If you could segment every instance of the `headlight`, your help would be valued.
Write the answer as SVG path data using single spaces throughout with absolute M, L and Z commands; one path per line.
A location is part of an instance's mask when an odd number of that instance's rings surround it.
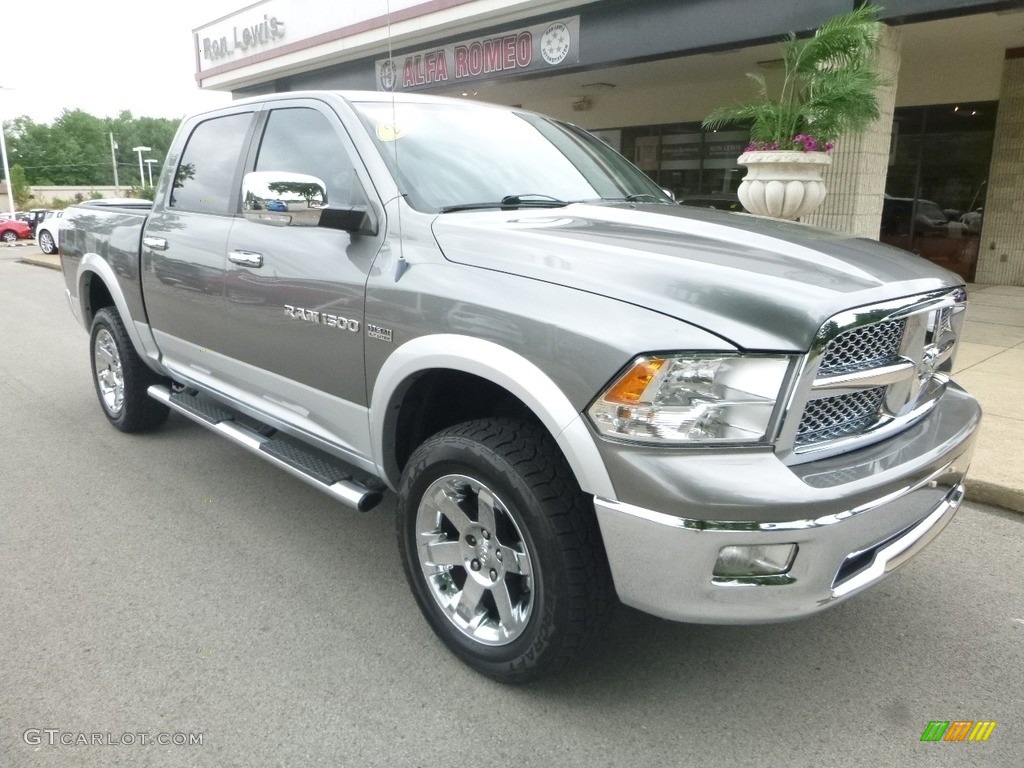
M 692 356 L 639 357 L 591 406 L 587 412 L 599 432 L 606 436 L 652 443 L 687 444 L 706 442 L 765 442 L 770 422 L 791 359 L 781 356 Z

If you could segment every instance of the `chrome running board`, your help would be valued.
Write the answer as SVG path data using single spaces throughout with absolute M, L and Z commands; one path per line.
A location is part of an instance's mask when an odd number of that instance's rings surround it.
M 331 455 L 268 428 L 254 428 L 240 421 L 238 414 L 210 398 L 187 391 L 173 392 L 165 385 L 152 385 L 147 390 L 149 396 L 165 404 L 178 413 L 222 436 L 343 503 L 360 511 L 366 511 L 378 505 L 383 497 L 383 482 Z

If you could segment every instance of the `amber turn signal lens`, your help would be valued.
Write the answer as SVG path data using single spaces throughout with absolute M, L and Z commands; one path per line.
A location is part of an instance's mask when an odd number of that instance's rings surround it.
M 603 399 L 609 402 L 629 405 L 638 403 L 646 388 L 665 362 L 664 358 L 655 358 L 647 359 L 641 358 L 608 390 Z

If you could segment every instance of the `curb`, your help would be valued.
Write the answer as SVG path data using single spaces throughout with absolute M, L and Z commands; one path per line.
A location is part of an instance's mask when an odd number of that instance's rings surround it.
M 967 478 L 965 500 L 996 506 L 1014 512 L 1024 514 L 1024 490 L 994 483 L 983 480 L 976 480 Z
M 60 271 L 61 268 L 59 263 L 55 264 L 51 262 L 33 258 L 31 257 L 18 259 L 18 262 Z

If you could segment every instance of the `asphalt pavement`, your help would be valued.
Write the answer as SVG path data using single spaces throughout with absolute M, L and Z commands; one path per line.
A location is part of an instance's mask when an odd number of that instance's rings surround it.
M 703 627 L 669 623 L 623 608 L 594 651 L 554 679 L 521 688 L 498 685 L 466 669 L 432 636 L 405 585 L 395 544 L 392 496 L 371 513 L 356 513 L 173 413 L 164 428 L 150 435 L 126 436 L 108 426 L 95 400 L 85 334 L 67 310 L 60 273 L 20 262 L 21 253 L 0 249 L 0 413 L 0 766 L 439 766 L 501 764 L 520 766 L 1007 766 L 1024 765 L 1024 561 L 1024 516 L 969 502 L 931 547 L 872 591 L 817 617 L 793 623 L 752 627 Z M 922 732 L 934 720 L 996 721 L 985 743 L 921 742 Z

